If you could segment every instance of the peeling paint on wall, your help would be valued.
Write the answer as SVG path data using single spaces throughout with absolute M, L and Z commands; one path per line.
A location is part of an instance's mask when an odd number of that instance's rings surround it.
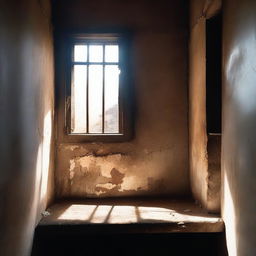
M 170 187 L 167 185 L 171 182 L 175 183 L 179 186 L 176 176 L 176 173 L 172 171 L 172 167 L 169 162 L 171 153 L 170 149 L 156 151 L 151 151 L 147 150 L 141 153 L 137 152 L 98 154 L 93 153 L 81 154 L 86 146 L 78 146 L 75 154 L 72 145 L 69 147 L 65 146 L 59 148 L 59 157 L 63 157 L 67 161 L 62 161 L 61 166 L 61 174 L 57 171 L 57 193 L 59 197 L 68 197 L 69 195 L 76 197 L 121 196 L 135 195 L 156 194 L 160 193 L 167 194 L 178 188 L 174 186 Z

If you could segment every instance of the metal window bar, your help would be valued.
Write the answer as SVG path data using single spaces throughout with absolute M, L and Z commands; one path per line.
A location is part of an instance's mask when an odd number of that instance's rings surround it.
M 103 44 L 103 77 L 102 75 L 103 79 L 102 83 L 103 88 L 102 93 L 102 132 L 104 135 L 105 131 L 105 44 Z
M 87 80 L 86 83 L 86 131 L 87 135 L 89 132 L 89 64 L 86 64 L 87 68 L 86 70 L 87 74 L 86 79 Z M 87 43 L 87 63 L 89 60 L 89 46 Z
M 73 60 L 72 64 L 75 65 L 119 65 L 119 62 L 74 62 Z

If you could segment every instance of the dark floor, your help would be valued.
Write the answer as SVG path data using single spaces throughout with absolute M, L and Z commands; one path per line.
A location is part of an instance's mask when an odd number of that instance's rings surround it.
M 88 255 L 92 256 L 101 255 L 122 255 L 126 256 L 162 255 L 181 256 L 185 255 L 210 256 L 226 256 L 223 233 L 181 233 L 159 234 L 94 234 L 92 235 L 84 234 L 80 226 L 72 226 L 49 227 L 37 227 L 35 234 L 32 256 L 67 255 L 72 256 L 80 256 Z

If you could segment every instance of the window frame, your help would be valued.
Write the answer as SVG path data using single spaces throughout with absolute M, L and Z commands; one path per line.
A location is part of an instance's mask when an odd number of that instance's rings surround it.
M 129 41 L 125 35 L 121 34 L 97 33 L 98 34 L 86 33 L 81 33 L 79 34 L 73 34 L 69 35 L 65 49 L 67 55 L 65 58 L 66 63 L 65 74 L 65 102 L 64 127 L 62 137 L 62 142 L 74 142 L 78 143 L 81 142 L 118 142 L 127 141 L 131 139 L 133 135 L 131 112 L 132 114 L 133 102 L 131 90 L 132 89 L 130 75 L 130 71 L 129 46 Z M 119 78 L 119 133 L 97 133 L 92 134 L 82 133 L 71 133 L 71 95 L 72 79 L 73 51 L 73 47 L 75 43 L 82 43 L 87 44 L 89 42 L 98 44 L 101 42 L 108 42 L 118 44 L 119 48 L 119 60 L 118 64 L 121 71 Z

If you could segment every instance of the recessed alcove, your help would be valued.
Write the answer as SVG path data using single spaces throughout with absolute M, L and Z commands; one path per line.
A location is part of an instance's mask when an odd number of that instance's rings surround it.
M 195 154 L 190 155 L 196 145 L 193 140 L 194 133 L 198 135 L 202 125 L 206 118 L 203 114 L 206 109 L 206 103 L 195 97 L 206 98 L 206 80 L 199 85 L 204 89 L 200 93 L 193 87 L 198 85 L 197 81 L 189 80 L 187 84 L 186 76 L 189 70 L 192 77 L 199 66 L 205 67 L 198 74 L 206 77 L 206 64 L 204 57 L 207 52 L 206 38 L 207 34 L 206 19 L 201 20 L 193 26 L 193 19 L 198 19 L 193 10 L 209 6 L 201 6 L 193 2 L 190 7 L 185 1 L 168 1 L 151 2 L 143 0 L 137 2 L 125 1 L 121 3 L 110 0 L 103 11 L 99 7 L 104 4 L 102 0 L 74 1 L 67 3 L 53 2 L 53 20 L 55 40 L 56 108 L 55 200 L 41 220 L 37 229 L 61 230 L 71 227 L 80 229 L 86 233 L 118 232 L 129 233 L 173 233 L 224 232 L 224 225 L 219 215 L 220 203 L 220 179 L 213 180 L 206 169 L 199 165 L 203 161 L 201 152 L 199 160 Z M 111 140 L 111 136 L 102 141 L 88 133 L 70 133 L 69 108 L 79 108 L 78 102 L 90 102 L 88 95 L 90 85 L 85 81 L 86 73 L 78 84 L 83 89 L 78 95 L 80 101 L 72 102 L 76 97 L 72 96 L 72 89 L 76 84 L 69 75 L 70 69 L 72 55 L 69 40 L 77 39 L 76 44 L 85 49 L 100 40 L 99 35 L 106 40 L 108 33 L 124 35 L 128 51 L 124 55 L 129 55 L 129 70 L 126 83 L 130 112 L 132 116 L 129 121 L 134 134 L 126 141 Z M 89 51 L 83 51 L 84 61 L 75 63 L 90 68 L 89 57 Z M 214 149 L 215 142 L 208 141 L 209 152 L 218 156 L 220 149 Z M 134 11 L 134 16 L 122 16 L 127 10 Z M 216 166 L 216 176 L 220 175 L 220 166 Z M 84 104 L 82 113 L 90 112 Z M 196 104 L 202 107 L 201 112 L 194 108 Z M 220 5 L 214 6 L 214 13 L 220 9 Z M 85 99 L 80 95 L 87 90 Z M 204 135 L 197 140 L 202 144 Z M 104 56 L 99 64 L 104 66 Z M 102 97 L 102 89 L 97 98 Z M 197 121 L 201 114 L 201 123 Z M 188 147 L 192 147 L 192 151 L 188 152 Z M 189 12 L 192 19 L 189 23 Z M 189 108 L 190 116 L 186 115 Z M 192 55 L 187 56 L 188 50 Z M 214 166 L 215 162 L 208 161 Z M 203 46 L 198 48 L 198 43 Z M 197 190 L 203 190 L 199 194 Z M 207 212 L 215 212 L 215 215 Z

